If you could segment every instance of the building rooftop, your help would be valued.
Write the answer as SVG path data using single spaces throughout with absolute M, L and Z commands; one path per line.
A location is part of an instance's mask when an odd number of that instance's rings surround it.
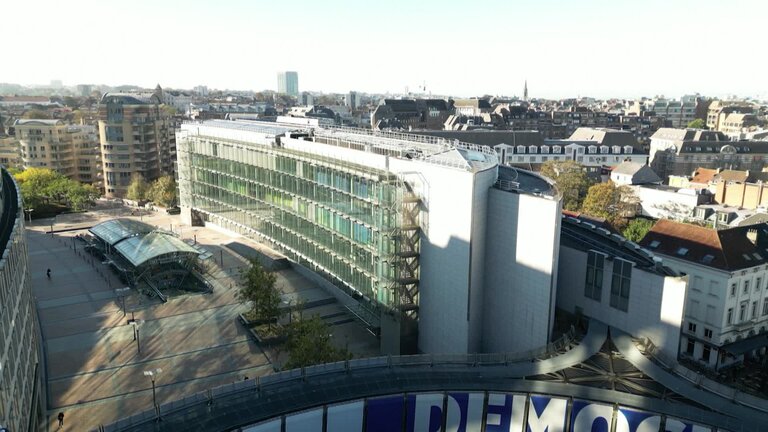
M 95 236 L 112 246 L 129 237 L 150 233 L 156 229 L 153 226 L 136 220 L 125 218 L 121 218 L 103 222 L 92 227 L 89 231 Z
M 502 190 L 513 192 L 519 192 L 543 196 L 556 197 L 559 193 L 554 184 L 550 179 L 529 171 L 504 165 L 498 166 L 498 178 L 495 187 Z
M 66 124 L 62 120 L 56 119 L 17 119 L 14 123 L 15 126 L 35 125 L 48 126 L 62 125 Z
M 636 138 L 631 132 L 605 128 L 596 128 L 580 127 L 574 131 L 567 141 L 592 141 L 596 142 L 600 145 L 615 146 L 627 146 L 638 147 L 638 143 Z
M 199 251 L 176 237 L 172 234 L 160 231 L 156 231 L 147 234 L 130 237 L 116 244 L 114 248 L 136 268 L 148 261 L 167 254 L 185 254 L 198 255 Z
M 505 144 L 511 146 L 522 145 L 526 146 L 533 145 L 539 146 L 544 145 L 544 139 L 539 131 L 515 131 L 493 130 L 450 131 L 420 130 L 410 132 L 419 135 L 432 136 L 458 140 L 464 142 L 493 147 L 500 144 Z
M 99 104 L 104 104 L 110 102 L 115 102 L 130 105 L 159 104 L 163 102 L 155 93 L 148 92 L 138 93 L 114 93 L 106 92 L 102 97 Z
M 691 183 L 704 184 L 708 184 L 713 181 L 713 180 L 720 170 L 718 169 L 711 169 L 699 167 L 695 171 L 690 181 Z
M 688 128 L 684 129 L 676 128 L 659 128 L 651 137 L 651 139 L 659 139 L 679 141 L 697 141 L 720 142 L 727 142 L 731 140 L 724 134 L 722 132 Z
M 662 265 L 652 252 L 642 246 L 604 228 L 599 227 L 589 221 L 564 214 L 562 219 L 560 243 L 570 248 L 584 251 L 595 250 L 622 259 L 633 262 L 636 267 L 665 276 L 680 276 L 676 271 Z
M 684 223 L 660 219 L 641 241 L 640 245 L 648 248 L 656 253 L 722 270 L 731 271 L 758 266 L 768 262 L 768 224 L 759 224 L 719 230 Z

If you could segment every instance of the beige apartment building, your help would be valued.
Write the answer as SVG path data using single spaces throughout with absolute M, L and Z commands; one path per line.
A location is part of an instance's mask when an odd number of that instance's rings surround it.
M 164 175 L 173 175 L 176 149 L 174 132 L 170 117 L 163 108 L 162 99 L 155 93 L 105 93 L 99 104 L 99 135 L 103 165 L 103 173 L 105 193 L 109 197 L 123 197 L 133 177 L 140 174 L 148 183 Z
M 20 145 L 21 157 L 21 163 L 24 168 L 36 167 L 52 169 L 74 180 L 101 187 L 101 178 L 100 153 L 98 149 L 98 140 L 94 126 L 68 124 L 61 120 L 35 119 L 19 119 L 14 122 L 16 137 Z

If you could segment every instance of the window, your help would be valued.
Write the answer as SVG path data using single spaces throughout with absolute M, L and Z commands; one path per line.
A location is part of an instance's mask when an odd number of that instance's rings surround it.
M 660 244 L 660 242 L 656 240 L 653 240 L 649 245 L 650 248 L 657 248 Z
M 705 345 L 703 349 L 702 356 L 702 360 L 708 362 L 709 362 L 710 358 L 711 351 L 711 347 L 707 345 Z
M 560 154 L 561 152 L 561 146 L 553 146 L 552 149 L 552 153 Z
M 752 305 L 751 316 L 753 319 L 757 317 L 757 305 L 758 305 L 757 301 L 753 301 Z
M 595 146 L 588 146 L 588 153 L 592 154 L 596 154 L 597 152 L 597 147 Z
M 544 154 L 548 154 L 550 149 L 546 146 L 541 146 L 540 151 L 540 153 Z
M 745 321 L 746 317 L 746 314 L 747 302 L 742 302 L 740 306 L 739 317 L 739 322 L 741 322 Z
M 763 304 L 763 309 L 762 314 L 763 316 L 768 315 L 768 298 L 765 298 Z
M 713 335 L 713 331 L 711 329 L 705 328 L 704 331 L 704 337 L 708 339 L 711 339 Z
M 727 311 L 727 324 L 732 324 L 733 320 L 733 308 L 729 308 Z
M 589 251 L 588 253 L 586 281 L 585 286 L 585 296 L 594 300 L 601 301 L 604 266 L 605 256 L 595 251 Z
M 747 294 L 749 291 L 749 280 L 745 280 L 743 284 L 743 293 Z
M 759 291 L 761 288 L 761 284 L 762 280 L 761 277 L 758 277 L 756 278 L 755 291 Z
M 611 295 L 610 306 L 626 312 L 628 311 L 628 304 L 630 292 L 630 287 L 632 266 L 631 262 L 619 259 L 615 259 L 613 265 L 613 272 L 611 290 Z
M 681 256 L 685 256 L 688 252 L 689 251 L 687 248 L 681 247 L 676 251 L 677 255 Z
M 736 290 L 737 284 L 735 283 L 734 282 L 731 286 L 730 292 L 730 296 L 733 297 L 736 295 Z
M 526 153 L 526 147 L 522 145 L 518 145 L 516 148 L 516 152 L 519 153 L 523 154 Z
M 695 347 L 695 343 L 694 339 L 690 338 L 688 338 L 687 341 L 686 353 L 691 356 L 693 356 Z
M 537 152 L 537 146 L 532 145 L 528 147 L 529 151 L 529 153 L 534 154 L 538 153 Z
M 689 322 L 688 325 L 688 331 L 691 333 L 696 334 L 697 325 L 695 323 Z

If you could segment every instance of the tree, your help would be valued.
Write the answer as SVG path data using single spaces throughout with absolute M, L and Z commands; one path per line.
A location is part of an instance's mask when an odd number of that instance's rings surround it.
M 700 129 L 706 129 L 706 124 L 704 120 L 703 119 L 699 119 L 697 118 L 688 123 L 687 127 L 689 128 Z
M 584 170 L 582 165 L 574 161 L 547 161 L 541 167 L 540 174 L 553 180 L 563 197 L 563 208 L 566 210 L 575 211 L 579 209 L 588 189 L 592 183 Z
M 84 185 L 76 181 L 72 180 L 53 170 L 41 168 L 29 168 L 16 174 L 15 177 L 19 184 L 26 208 L 35 208 L 46 202 L 51 200 L 66 204 L 74 210 L 79 211 L 84 209 L 100 195 L 92 185 Z
M 637 198 L 632 190 L 627 186 L 619 186 L 609 180 L 608 182 L 596 184 L 590 187 L 583 202 L 582 212 L 592 216 L 604 219 L 617 231 L 621 231 L 626 225 L 627 218 L 633 216 L 638 202 Z
M 654 225 L 654 221 L 649 219 L 639 218 L 635 218 L 629 222 L 623 232 L 623 236 L 629 240 L 636 242 L 640 241 Z
M 288 350 L 288 359 L 282 368 L 287 369 L 300 368 L 317 364 L 334 362 L 351 359 L 351 355 L 346 348 L 337 348 L 332 344 L 329 326 L 317 316 L 311 317 L 313 318 L 294 321 L 288 326 L 286 346 Z
M 131 182 L 128 187 L 126 194 L 126 198 L 130 200 L 139 201 L 145 200 L 149 189 L 149 185 L 147 183 L 144 179 L 142 175 L 136 173 L 133 177 Z
M 172 206 L 176 204 L 176 183 L 172 176 L 163 176 L 154 181 L 146 194 L 146 198 L 164 207 Z
M 25 119 L 51 119 L 51 115 L 46 111 L 38 109 L 30 109 L 25 112 L 22 117 Z
M 264 321 L 270 324 L 276 321 L 280 315 L 279 308 L 281 301 L 280 293 L 275 286 L 276 280 L 276 275 L 272 272 L 267 271 L 255 258 L 251 258 L 249 267 L 241 272 L 241 284 L 237 296 L 240 301 L 251 305 L 251 311 L 256 321 Z

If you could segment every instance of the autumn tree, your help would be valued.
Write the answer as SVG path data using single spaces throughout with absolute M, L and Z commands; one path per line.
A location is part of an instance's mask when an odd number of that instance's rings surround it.
M 241 271 L 241 281 L 240 288 L 237 294 L 238 299 L 242 302 L 249 303 L 251 308 L 250 311 L 255 321 L 263 321 L 271 324 L 277 320 L 280 314 L 279 309 L 281 301 L 280 294 L 275 285 L 276 281 L 276 275 L 272 272 L 266 270 L 255 258 L 250 258 L 250 264 L 245 270 Z
M 623 232 L 623 236 L 629 240 L 636 242 L 640 241 L 654 225 L 654 221 L 649 219 L 639 218 L 635 218 L 629 222 Z
M 540 174 L 553 180 L 563 197 L 563 209 L 573 211 L 578 210 L 589 188 L 592 183 L 588 177 L 582 165 L 574 161 L 547 161 L 541 166 Z
M 137 201 L 141 201 L 145 199 L 147 194 L 149 190 L 149 186 L 141 174 L 135 174 L 132 179 L 132 180 L 127 189 L 126 196 L 127 199 Z
M 146 194 L 146 198 L 161 206 L 166 207 L 172 206 L 176 204 L 176 183 L 172 176 L 162 176 L 153 182 Z
M 688 128 L 701 129 L 706 129 L 706 124 L 704 120 L 702 119 L 698 119 L 698 118 L 689 122 L 687 125 Z
M 630 187 L 622 185 L 617 185 L 611 181 L 603 183 L 598 183 L 590 187 L 584 200 L 581 211 L 591 216 L 605 219 L 615 230 L 620 231 L 626 226 L 628 217 L 634 216 L 635 211 L 639 201 Z
M 51 119 L 51 116 L 49 112 L 39 109 L 29 109 L 21 116 L 25 119 Z
M 284 369 L 300 368 L 323 363 L 328 363 L 350 359 L 351 355 L 347 349 L 335 347 L 332 343 L 330 329 L 326 323 L 316 315 L 311 318 L 293 321 L 287 328 L 287 340 L 286 345 L 288 352 L 288 359 L 284 365 Z

